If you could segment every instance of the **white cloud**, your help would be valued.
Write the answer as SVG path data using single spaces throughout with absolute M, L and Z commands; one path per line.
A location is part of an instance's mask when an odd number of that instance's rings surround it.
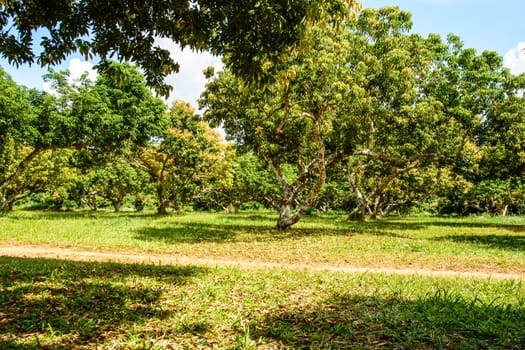
M 205 88 L 206 80 L 203 74 L 203 70 L 208 67 L 213 66 L 217 72 L 222 69 L 223 65 L 220 57 L 214 56 L 207 52 L 195 52 L 189 49 L 182 50 L 179 45 L 168 39 L 157 39 L 156 43 L 163 48 L 169 50 L 172 58 L 180 64 L 180 73 L 171 75 L 166 78 L 166 83 L 173 85 L 173 90 L 168 101 L 170 102 L 176 99 L 189 102 L 197 109 L 198 107 L 197 100 Z
M 97 72 L 93 68 L 93 64 L 87 61 L 82 61 L 77 58 L 72 58 L 69 62 L 68 70 L 70 71 L 70 79 L 74 81 L 78 79 L 86 72 L 88 73 L 88 77 L 91 81 L 95 81 L 97 78 Z
M 169 104 L 176 99 L 190 102 L 197 110 L 198 106 L 197 101 L 204 89 L 207 82 L 203 74 L 203 70 L 208 67 L 213 66 L 217 72 L 222 69 L 223 65 L 220 57 L 214 56 L 207 52 L 195 52 L 189 49 L 182 50 L 179 45 L 168 39 L 157 39 L 156 44 L 170 51 L 171 56 L 180 66 L 180 72 L 167 77 L 165 81 L 173 87 L 172 93 L 167 101 Z M 97 77 L 97 72 L 93 68 L 93 64 L 86 61 L 82 61 L 78 58 L 73 58 L 69 60 L 67 69 L 70 71 L 70 81 L 71 83 L 80 77 L 84 72 L 88 72 L 88 78 L 95 81 Z M 46 82 L 44 85 L 44 91 L 51 93 L 57 93 L 52 89 L 51 84 Z
M 513 74 L 525 73 L 525 42 L 519 42 L 516 47 L 509 50 L 504 56 L 504 66 L 510 69 Z
M 87 61 L 82 61 L 77 58 L 72 58 L 69 62 L 67 70 L 70 72 L 69 83 L 74 83 L 75 80 L 78 80 L 86 71 L 88 74 L 88 79 L 92 81 L 96 80 L 98 75 L 96 70 L 93 68 L 93 64 Z M 55 95 L 58 93 L 53 89 L 51 82 L 43 82 L 43 89 L 48 93 Z

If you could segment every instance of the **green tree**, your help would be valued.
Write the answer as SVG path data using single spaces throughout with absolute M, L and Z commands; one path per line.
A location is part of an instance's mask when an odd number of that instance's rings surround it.
M 447 212 L 455 211 L 459 214 L 467 214 L 473 212 L 484 212 L 503 215 L 510 211 L 516 211 L 521 202 L 520 197 L 525 171 L 525 101 L 523 93 L 525 86 L 525 74 L 513 75 L 503 65 L 502 57 L 493 52 L 484 52 L 478 56 L 473 49 L 463 49 L 458 38 L 451 37 L 456 53 L 453 60 L 444 62 L 442 79 L 434 79 L 436 91 L 441 92 L 443 99 L 456 101 L 458 114 L 475 113 L 480 121 L 479 125 L 475 130 L 475 136 L 472 141 L 473 152 L 467 157 L 461 157 L 454 171 L 472 185 L 467 193 L 448 192 L 445 202 L 449 203 L 441 208 Z
M 221 142 L 220 135 L 197 117 L 194 109 L 186 102 L 174 101 L 168 114 L 169 126 L 157 139 L 153 139 L 149 146 L 141 148 L 134 153 L 129 155 L 129 161 L 131 165 L 148 173 L 155 187 L 157 198 L 157 210 L 159 214 L 167 214 L 169 207 L 179 210 L 181 204 L 186 204 L 212 182 L 229 176 L 223 167 L 228 156 L 227 145 Z
M 217 55 L 223 55 L 239 73 L 252 76 L 266 59 L 276 59 L 291 46 L 299 42 L 304 32 L 305 24 L 328 16 L 339 17 L 346 15 L 349 7 L 357 4 L 349 0 L 326 1 L 316 0 L 232 0 L 218 2 L 214 0 L 184 1 L 124 1 L 120 0 L 44 1 L 0 1 L 0 54 L 17 65 L 36 62 L 41 65 L 52 65 L 63 61 L 69 54 L 78 51 L 87 58 L 100 57 L 103 70 L 107 70 L 106 60 L 111 57 L 134 62 L 144 69 L 147 82 L 167 97 L 171 88 L 162 82 L 165 76 L 179 70 L 179 65 L 170 57 L 169 52 L 155 44 L 155 38 L 168 38 L 184 47 L 200 50 L 208 50 Z M 41 34 L 40 42 L 41 52 L 37 53 L 33 50 L 34 38 Z
M 278 187 L 273 178 L 272 174 L 265 168 L 263 162 L 252 153 L 240 153 L 232 155 L 231 170 L 232 177 L 226 182 L 221 183 L 218 187 L 210 188 L 199 200 L 200 206 L 204 207 L 202 202 L 206 201 L 208 206 L 212 204 L 229 212 L 232 207 L 235 214 L 239 213 L 241 206 L 250 202 L 257 203 L 263 206 L 271 205 L 272 199 L 278 191 Z
M 16 84 L 4 70 L 0 68 L 0 89 L 2 93 L 0 97 L 0 211 L 10 211 L 18 196 L 24 189 L 24 184 L 19 180 L 33 159 L 49 147 L 43 145 L 37 152 L 33 145 L 38 137 L 34 121 L 38 118 L 33 105 L 34 98 L 38 98 L 36 91 L 32 91 Z
M 264 159 L 278 181 L 281 192 L 276 206 L 279 216 L 277 227 L 283 229 L 295 224 L 316 199 L 326 180 L 327 169 L 337 162 L 349 157 L 366 159 L 379 163 L 389 182 L 398 175 L 436 162 L 453 161 L 458 157 L 475 124 L 477 113 L 463 110 L 459 114 L 453 109 L 455 101 L 444 103 L 440 101 L 440 96 L 431 92 L 429 80 L 448 51 L 448 46 L 434 36 L 427 40 L 418 35 L 409 35 L 410 14 L 393 7 L 363 10 L 355 21 L 349 21 L 337 26 L 313 26 L 309 32 L 310 47 L 296 53 L 283 63 L 282 72 L 275 83 L 262 89 L 255 89 L 226 71 L 207 85 L 207 89 L 202 97 L 202 105 L 209 108 L 205 115 L 208 120 L 223 125 L 228 135 L 240 145 L 253 151 Z M 295 176 L 285 176 L 284 169 L 293 165 Z
M 332 60 L 333 56 L 319 52 L 315 50 L 299 52 L 287 62 L 288 67 L 274 83 L 261 90 L 248 86 L 229 72 L 220 73 L 218 77 L 207 85 L 207 89 L 201 98 L 202 105 L 208 107 L 205 116 L 211 122 L 223 125 L 228 135 L 244 149 L 253 152 L 266 162 L 279 184 L 280 194 L 273 202 L 279 214 L 277 228 L 285 229 L 296 223 L 312 203 L 323 185 L 326 177 L 326 166 L 338 158 L 340 154 L 338 147 L 327 151 L 325 142 L 330 136 L 334 139 L 343 134 L 335 132 L 330 126 L 341 126 L 345 128 L 345 124 L 333 122 L 343 110 L 334 108 L 341 105 L 344 98 L 344 87 L 332 89 L 332 82 L 340 72 L 335 67 L 344 67 L 344 61 Z M 286 177 L 286 170 L 291 164 L 294 168 L 296 176 Z M 295 212 L 291 212 L 300 196 L 304 198 Z M 317 65 L 300 64 L 303 60 L 317 61 Z M 339 45 L 333 40 L 333 45 Z
M 1 103 L 6 107 L 0 115 L 0 124 L 2 128 L 1 147 L 2 171 L 0 181 L 0 189 L 1 197 L 0 210 L 9 211 L 17 198 L 25 189 L 20 180 L 32 161 L 45 151 L 68 148 L 87 151 L 99 157 L 121 150 L 148 142 L 151 136 L 158 134 L 164 125 L 165 107 L 161 100 L 154 97 L 145 84 L 144 77 L 133 67 L 126 64 L 111 63 L 121 72 L 122 81 L 118 82 L 102 77 L 93 83 L 83 78 L 80 82 L 69 83 L 67 72 L 58 73 L 52 72 L 46 77 L 53 82 L 57 96 L 19 87 L 2 71 L 2 84 L 6 85 L 6 94 L 2 96 Z
M 127 197 L 131 196 L 135 197 L 141 195 L 145 187 L 148 187 L 149 179 L 148 175 L 144 172 L 134 168 L 122 160 L 116 159 L 112 162 L 107 164 L 103 167 L 100 167 L 93 170 L 87 183 L 89 184 L 87 193 L 92 193 L 95 191 L 96 195 L 109 202 L 110 202 L 116 212 L 119 212 Z
M 70 190 L 75 184 L 81 174 L 79 170 L 71 164 L 76 152 L 69 149 L 57 149 L 44 152 L 34 159 L 27 170 L 19 180 L 25 190 L 17 197 L 17 202 L 21 202 L 25 198 L 30 198 L 30 200 L 38 204 L 54 210 L 59 210 L 66 206 L 70 206 L 74 201 L 70 196 Z

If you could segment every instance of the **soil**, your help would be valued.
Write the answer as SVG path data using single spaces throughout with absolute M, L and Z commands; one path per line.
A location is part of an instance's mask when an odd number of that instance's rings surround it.
M 231 260 L 216 258 L 207 259 L 183 255 L 142 254 L 84 251 L 54 247 L 18 245 L 14 246 L 0 246 L 0 256 L 28 258 L 37 258 L 56 259 L 76 261 L 88 261 L 134 263 L 169 265 L 189 265 L 215 267 L 233 267 L 253 269 L 287 269 L 313 271 L 329 271 L 355 273 L 362 273 L 366 272 L 405 275 L 415 275 L 441 277 L 459 277 L 466 278 L 470 277 L 492 279 L 510 279 L 525 280 L 525 275 L 516 273 L 504 273 L 477 271 L 463 271 L 439 270 L 383 267 L 379 268 L 375 267 L 317 265 L 275 263 L 269 262 L 259 262 L 240 260 Z

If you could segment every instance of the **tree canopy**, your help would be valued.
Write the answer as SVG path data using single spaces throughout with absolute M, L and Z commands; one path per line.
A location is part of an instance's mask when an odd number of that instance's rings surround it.
M 212 68 L 204 72 L 210 80 L 200 102 L 208 110 L 200 117 L 185 101 L 176 101 L 166 114 L 166 105 L 149 91 L 144 76 L 133 65 L 106 61 L 106 71 L 94 83 L 85 77 L 73 82 L 66 72 L 49 72 L 44 78 L 53 83 L 53 94 L 21 87 L 0 69 L 0 158 L 0 211 L 11 211 L 13 204 L 28 201 L 56 209 L 87 206 L 94 210 L 112 205 L 116 211 L 133 205 L 137 211 L 153 203 L 159 213 L 169 213 L 169 209 L 220 210 L 272 207 L 279 213 L 277 228 L 287 229 L 311 210 L 344 210 L 351 218 L 377 217 L 421 208 L 439 213 L 463 215 L 482 212 L 497 215 L 525 212 L 525 150 L 525 74 L 514 76 L 503 65 L 503 58 L 490 51 L 479 53 L 463 46 L 458 36 L 450 35 L 445 40 L 433 33 L 426 37 L 411 33 L 410 14 L 395 7 L 362 10 L 358 17 L 340 21 L 328 20 L 302 24 L 301 45 L 292 45 L 273 62 L 261 52 L 254 63 L 262 77 L 272 77 L 263 84 L 254 84 L 248 75 L 242 75 L 226 52 L 225 57 L 232 65 L 216 75 Z M 226 143 L 205 121 L 222 127 L 233 144 Z
M 19 87 L 3 70 L 0 70 L 0 86 L 9 95 L 1 94 L 0 103 L 2 107 L 0 118 L 0 210 L 8 210 L 19 194 L 26 189 L 26 185 L 19 180 L 33 160 L 47 150 L 66 148 L 85 150 L 102 157 L 124 148 L 140 146 L 148 142 L 152 136 L 159 135 L 165 126 L 165 106 L 161 100 L 154 97 L 145 84 L 143 76 L 132 65 L 110 62 L 114 69 L 120 71 L 124 81 L 118 83 L 108 78 L 100 77 L 95 83 L 82 79 L 76 83 L 68 81 L 68 72 L 51 72 L 46 79 L 52 81 L 57 95 Z
M 364 9 L 356 20 L 346 22 L 339 26 L 311 26 L 309 33 L 310 46 L 290 56 L 281 63 L 280 73 L 274 83 L 259 89 L 246 84 L 242 79 L 226 71 L 209 83 L 201 101 L 208 109 L 205 116 L 208 120 L 222 125 L 230 137 L 265 160 L 280 184 L 281 192 L 277 207 L 280 216 L 277 226 L 282 229 L 293 225 L 313 202 L 326 182 L 328 166 L 347 158 L 354 158 L 354 168 L 348 170 L 357 176 L 363 168 L 375 168 L 376 179 L 374 200 L 378 200 L 394 180 L 412 170 L 457 161 L 466 143 L 475 137 L 475 131 L 502 94 L 494 88 L 500 84 L 502 73 L 495 55 L 489 52 L 478 55 L 472 50 L 463 48 L 457 37 L 450 37 L 446 43 L 434 34 L 426 38 L 408 32 L 411 27 L 410 14 L 394 6 L 380 9 Z M 295 168 L 294 176 L 286 176 L 285 170 L 290 166 Z M 291 207 L 296 207 L 296 213 L 290 214 Z
M 273 60 L 300 41 L 307 23 L 331 16 L 335 18 L 342 18 L 357 5 L 353 0 L 324 1 L 320 0 L 237 0 L 218 1 L 212 0 L 171 1 L 73 0 L 54 1 L 37 0 L 33 1 L 0 1 L 0 54 L 14 64 L 37 63 L 44 66 L 57 64 L 74 52 L 79 52 L 87 58 L 98 56 L 101 60 L 100 66 L 104 68 L 108 58 L 134 62 L 144 69 L 147 83 L 163 95 L 168 95 L 171 88 L 162 81 L 165 76 L 179 70 L 179 65 L 170 56 L 169 51 L 158 46 L 155 42 L 155 38 L 169 38 L 181 46 L 199 50 L 208 50 L 217 55 L 223 55 L 236 72 L 249 76 L 258 75 L 261 64 L 268 60 Z M 40 45 L 41 50 L 36 48 L 35 44 Z

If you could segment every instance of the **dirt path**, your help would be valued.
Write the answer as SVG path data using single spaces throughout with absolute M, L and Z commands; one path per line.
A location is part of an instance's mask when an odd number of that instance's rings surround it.
M 327 271 L 357 273 L 369 272 L 374 273 L 382 273 L 402 275 L 414 275 L 444 277 L 459 277 L 466 278 L 470 277 L 492 279 L 510 279 L 525 280 L 525 275 L 520 274 L 468 271 L 437 270 L 421 269 L 406 269 L 348 266 L 332 266 L 297 264 L 289 264 L 266 262 L 259 262 L 239 260 L 231 260 L 215 258 L 208 259 L 184 255 L 148 254 L 106 253 L 102 252 L 80 251 L 55 247 L 29 246 L 0 246 L 0 256 L 31 258 L 61 259 L 75 261 L 90 261 L 109 262 L 159 264 L 166 265 L 189 265 L 217 267 L 234 267 L 254 269 L 280 268 L 297 270 L 318 271 Z

